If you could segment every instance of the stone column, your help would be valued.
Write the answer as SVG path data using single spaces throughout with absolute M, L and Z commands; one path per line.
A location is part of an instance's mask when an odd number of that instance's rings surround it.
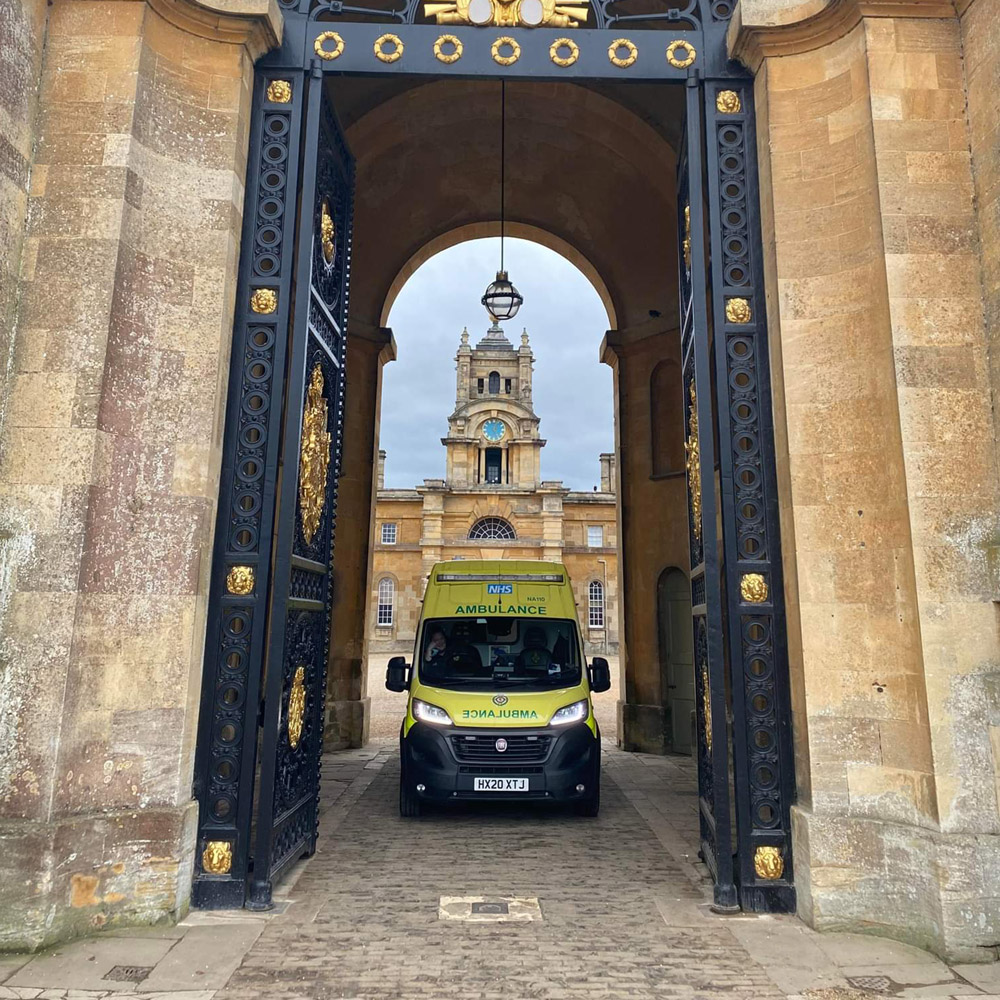
M 383 366 L 397 356 L 391 330 L 350 322 L 348 335 L 343 456 L 338 487 L 336 532 L 333 559 L 330 652 L 329 650 L 324 748 L 335 749 L 363 746 L 367 740 L 370 711 L 366 680 L 368 583 L 371 573 L 374 522 L 373 515 L 377 476 L 384 475 L 381 459 L 385 452 L 377 452 Z
M 0 615 L 3 705 L 0 822 L 0 947 L 27 948 L 118 922 L 152 922 L 183 913 L 190 889 L 197 808 L 191 800 L 192 767 L 240 228 L 253 60 L 278 39 L 281 17 L 263 4 L 172 4 L 56 0 L 49 14 L 20 290 L 12 383 L 0 454 L 0 536 L 7 536 Z
M 792 5 L 776 25 L 773 9 L 752 1 L 731 34 L 735 52 L 757 71 L 757 107 L 768 288 L 794 707 L 799 802 L 793 813 L 799 913 L 821 928 L 875 930 L 931 948 L 950 959 L 990 956 L 1000 933 L 994 874 L 1000 869 L 997 760 L 990 730 L 999 720 L 995 545 L 998 490 L 981 282 L 982 269 L 992 254 L 978 244 L 960 24 L 946 5 L 926 3 L 927 19 L 896 17 L 893 4 L 844 5 L 801 24 Z M 996 172 L 996 148 L 986 155 L 987 169 Z M 976 38 L 991 36 L 981 23 Z
M 627 330 L 609 331 L 602 346 L 601 359 L 614 369 L 616 445 L 616 467 L 621 470 L 618 511 L 619 627 L 620 659 L 624 690 L 618 704 L 619 743 L 628 750 L 665 754 L 670 748 L 671 721 L 667 713 L 667 693 L 662 682 L 656 585 L 663 570 L 673 566 L 689 573 L 686 482 L 683 474 L 652 479 L 650 376 L 656 365 L 668 357 L 677 360 L 677 435 L 683 436 L 682 390 L 679 372 L 679 334 L 675 331 L 664 331 L 661 324 L 652 322 Z

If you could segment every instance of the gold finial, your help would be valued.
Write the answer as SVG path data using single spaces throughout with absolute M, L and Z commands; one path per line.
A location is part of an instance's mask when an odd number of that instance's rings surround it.
M 740 587 L 741 597 L 744 602 L 751 603 L 761 603 L 767 601 L 769 592 L 767 583 L 763 575 L 758 573 L 746 573 L 741 578 Z
M 227 578 L 227 589 L 229 593 L 242 596 L 252 593 L 255 579 L 253 567 L 246 565 L 235 565 L 229 571 Z
M 278 79 L 271 81 L 267 89 L 267 100 L 274 103 L 290 103 L 292 96 L 292 88 L 288 81 Z
M 746 298 L 735 297 L 726 300 L 725 311 L 727 321 L 736 324 L 746 324 L 751 321 L 752 315 L 750 304 Z
M 717 93 L 716 103 L 717 111 L 724 114 L 735 114 L 741 112 L 741 103 L 740 98 L 737 92 L 732 90 L 723 90 Z
M 212 874 L 226 874 L 230 872 L 232 867 L 232 844 L 228 841 L 208 841 L 202 855 L 202 866 L 205 872 Z
M 250 300 L 250 306 L 252 311 L 259 314 L 270 314 L 275 312 L 277 305 L 277 294 L 273 289 L 267 288 L 258 288 L 253 293 Z
M 774 846 L 760 846 L 755 850 L 754 861 L 755 872 L 759 878 L 770 880 L 780 879 L 783 875 L 784 861 L 780 849 Z

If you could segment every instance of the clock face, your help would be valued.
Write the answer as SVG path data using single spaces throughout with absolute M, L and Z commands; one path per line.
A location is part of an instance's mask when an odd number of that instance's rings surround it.
M 493 418 L 488 420 L 484 423 L 482 428 L 485 438 L 491 442 L 498 442 L 503 438 L 506 430 L 505 424 L 499 419 Z

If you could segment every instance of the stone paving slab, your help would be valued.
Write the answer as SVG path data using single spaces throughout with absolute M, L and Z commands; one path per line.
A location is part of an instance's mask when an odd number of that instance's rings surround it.
M 711 879 L 698 857 L 698 821 L 693 760 L 623 753 L 606 740 L 602 813 L 597 819 L 584 819 L 557 808 L 541 809 L 513 803 L 463 805 L 404 822 L 398 815 L 396 739 L 324 757 L 320 837 L 316 856 L 295 866 L 276 892 L 274 911 L 195 911 L 177 926 L 114 930 L 34 956 L 0 956 L 0 1000 L 412 1000 L 772 1000 L 871 1000 L 952 997 L 1000 1000 L 1000 965 L 948 967 L 930 954 L 895 941 L 865 935 L 816 933 L 792 916 L 711 913 Z M 541 921 L 441 921 L 441 897 L 488 899 L 537 898 Z M 114 983 L 100 979 L 115 964 L 150 965 L 154 969 L 142 984 Z M 885 984 L 885 989 L 859 988 L 851 982 Z

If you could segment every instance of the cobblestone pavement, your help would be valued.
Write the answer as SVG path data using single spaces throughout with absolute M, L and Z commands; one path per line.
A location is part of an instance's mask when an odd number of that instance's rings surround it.
M 315 858 L 299 865 L 277 895 L 273 914 L 194 913 L 177 927 L 108 932 L 37 956 L 0 957 L 0 997 L 75 1000 L 325 1000 L 335 998 L 506 1000 L 723 1000 L 778 999 L 859 1000 L 879 996 L 1000 998 L 998 966 L 948 967 L 925 952 L 895 942 L 849 934 L 816 935 L 793 917 L 750 916 L 720 917 L 709 911 L 710 884 L 696 854 L 697 818 L 693 766 L 690 759 L 627 754 L 607 746 L 600 818 L 586 820 L 561 810 L 475 803 L 404 822 L 396 811 L 398 764 L 393 741 L 380 741 L 366 750 L 327 755 L 323 770 L 324 800 L 321 841 Z M 456 918 L 469 912 L 469 903 L 442 902 L 442 897 L 509 901 L 510 913 L 535 919 L 485 922 Z M 131 963 L 151 970 L 139 983 L 108 982 L 107 970 Z

